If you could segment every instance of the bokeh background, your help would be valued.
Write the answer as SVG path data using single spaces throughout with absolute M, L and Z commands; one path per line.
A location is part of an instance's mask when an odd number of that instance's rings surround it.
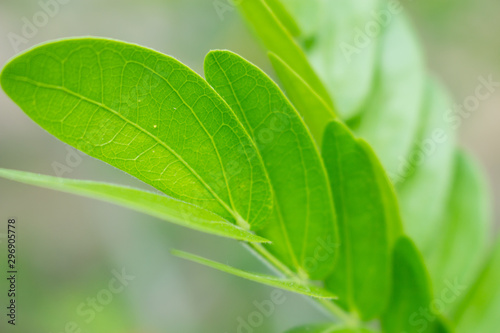
M 13 329 L 5 324 L 5 310 L 1 311 L 0 332 L 39 333 L 87 332 L 100 333 L 154 333 L 158 332 L 203 333 L 237 332 L 239 324 L 256 310 L 255 303 L 270 299 L 272 289 L 172 257 L 168 251 L 172 248 L 182 249 L 237 266 L 262 271 L 266 269 L 236 242 L 181 228 L 153 218 L 97 201 L 0 180 L 0 253 L 1 273 L 0 308 L 4 309 L 6 285 L 4 281 L 6 220 L 10 217 L 17 218 L 19 275 L 18 288 L 18 325 Z M 216 11 L 212 0 L 60 0 L 64 3 L 53 17 L 18 49 L 23 50 L 40 42 L 70 36 L 104 36 L 141 44 L 174 56 L 201 74 L 204 55 L 211 49 L 231 49 L 272 73 L 264 52 L 235 10 L 225 12 L 221 18 Z M 500 19 L 500 3 L 496 0 L 402 0 L 410 13 L 426 52 L 428 67 L 447 84 L 457 102 L 474 93 L 479 75 L 500 80 Z M 88 157 L 76 158 L 74 152 L 33 123 L 0 91 L 0 167 L 55 175 L 54 162 L 71 167 L 66 177 L 99 180 L 143 187 L 140 182 L 105 164 Z M 491 189 L 496 225 L 500 219 L 500 130 L 500 89 L 464 122 L 460 129 L 460 143 L 479 160 L 486 172 Z M 252 332 L 279 332 L 295 325 L 328 319 L 304 298 L 286 292 L 284 302 Z M 25 18 L 31 19 L 42 8 L 37 0 L 0 0 L 0 65 L 5 64 L 17 51 L 8 40 L 9 33 L 21 34 Z M 88 324 L 77 313 L 78 308 L 106 289 L 115 272 L 123 270 L 135 278 L 106 305 L 95 310 L 95 318 Z

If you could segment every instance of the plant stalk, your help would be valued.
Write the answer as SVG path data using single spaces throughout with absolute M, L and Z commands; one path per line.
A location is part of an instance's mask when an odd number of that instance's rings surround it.
M 271 264 L 271 266 L 286 277 L 306 286 L 311 286 L 310 281 L 299 276 L 299 275 L 292 271 L 273 255 L 261 244 L 255 243 L 250 243 L 249 247 L 261 257 L 266 260 L 266 264 Z M 317 298 L 311 298 L 315 303 L 319 305 L 329 313 L 339 320 L 348 327 L 357 328 L 361 327 L 361 324 L 358 318 L 347 312 L 334 303 L 327 299 Z

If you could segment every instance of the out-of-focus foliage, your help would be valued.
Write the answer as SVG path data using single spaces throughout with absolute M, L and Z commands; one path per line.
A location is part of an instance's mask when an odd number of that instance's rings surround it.
M 257 67 L 233 53 L 225 51 L 210 52 L 205 61 L 206 81 L 174 58 L 131 44 L 103 39 L 87 38 L 57 41 L 37 47 L 12 60 L 2 71 L 2 88 L 38 124 L 63 141 L 142 180 L 170 197 L 105 184 L 66 180 L 2 169 L 0 177 L 120 203 L 195 229 L 249 242 L 248 247 L 284 278 L 245 271 L 179 251 L 178 256 L 264 284 L 315 297 L 317 303 L 332 313 L 340 323 L 300 328 L 291 332 L 380 332 L 372 320 L 380 320 L 383 333 L 469 331 L 491 333 L 498 306 L 497 250 L 481 271 L 480 263 L 486 260 L 490 225 L 487 191 L 478 168 L 456 147 L 454 130 L 443 115 L 451 103 L 447 91 L 426 72 L 423 58 L 408 18 L 394 2 L 380 0 L 341 2 L 285 0 L 240 0 L 237 6 L 264 44 L 289 99 L 272 80 Z M 312 280 L 321 280 L 326 289 L 318 288 Z M 377 32 L 367 30 L 369 25 L 379 26 Z M 167 204 L 165 210 L 159 209 L 158 202 Z M 149 208 L 147 195 L 154 199 Z

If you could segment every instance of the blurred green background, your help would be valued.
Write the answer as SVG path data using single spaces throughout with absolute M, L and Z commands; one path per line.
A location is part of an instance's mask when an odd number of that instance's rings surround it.
M 85 332 L 128 333 L 178 332 L 185 333 L 214 333 L 237 332 L 241 320 L 245 321 L 257 310 L 254 303 L 269 300 L 272 289 L 172 257 L 168 249 L 178 248 L 248 269 L 263 270 L 262 265 L 236 242 L 194 232 L 105 203 L 1 180 L 0 185 L 0 259 L 3 277 L 5 270 L 7 217 L 17 218 L 19 275 L 18 288 L 18 325 L 14 328 L 8 327 L 2 310 L 0 332 L 39 333 Z M 141 44 L 174 56 L 201 74 L 204 55 L 211 49 L 232 49 L 271 73 L 265 54 L 234 9 L 218 16 L 212 0 L 142 0 L 63 0 L 54 15 L 18 48 L 23 50 L 40 42 L 70 36 L 104 36 Z M 500 19 L 500 3 L 496 0 L 408 0 L 403 2 L 410 12 L 425 49 L 429 68 L 448 85 L 458 103 L 474 93 L 478 76 L 491 76 L 500 82 Z M 101 162 L 79 155 L 38 127 L 2 93 L 0 93 L 0 166 L 54 175 L 54 162 L 71 168 L 65 177 L 99 180 L 144 187 L 140 182 Z M 486 171 L 493 193 L 496 221 L 500 221 L 500 152 L 497 145 L 500 140 L 500 91 L 496 91 L 460 128 L 461 143 L 478 158 Z M 38 1 L 18 0 L 0 0 L 0 64 L 4 64 L 17 52 L 9 40 L 10 33 L 21 35 L 25 18 L 30 20 L 43 9 Z M 295 325 L 328 319 L 304 298 L 286 292 L 286 300 L 252 332 L 280 332 Z M 109 298 L 108 283 L 122 270 L 134 277 L 122 291 Z M 86 304 L 98 296 L 110 303 L 96 308 L 92 320 L 77 313 L 78 309 L 91 309 Z M 0 293 L 1 307 L 4 310 L 6 283 L 2 277 Z

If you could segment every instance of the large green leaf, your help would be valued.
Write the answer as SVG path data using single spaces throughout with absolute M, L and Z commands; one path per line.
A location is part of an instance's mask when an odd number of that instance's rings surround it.
M 329 93 L 311 66 L 300 46 L 294 40 L 292 36 L 264 0 L 240 0 L 238 7 L 260 38 L 267 49 L 277 55 L 282 59 L 302 77 L 328 104 L 332 103 Z
M 282 83 L 287 93 L 288 97 L 299 113 L 303 116 L 306 123 L 318 145 L 320 147 L 325 128 L 325 124 L 336 118 L 334 111 L 296 72 L 274 53 L 270 53 L 270 60 Z
M 451 108 L 451 100 L 443 87 L 432 79 L 428 81 L 425 100 L 423 107 L 420 132 L 418 136 L 411 155 L 402 162 L 402 166 L 399 171 L 399 178 L 395 179 L 404 222 L 407 232 L 423 252 L 424 256 L 433 251 L 436 243 L 440 241 L 440 231 L 442 222 L 451 188 L 453 163 L 453 155 L 455 147 L 455 136 L 449 122 L 443 117 L 445 112 Z
M 336 221 L 326 172 L 318 150 L 302 120 L 275 83 L 259 69 L 242 58 L 228 51 L 215 51 L 208 54 L 205 61 L 205 72 L 207 80 L 232 108 L 246 127 L 251 136 L 256 142 L 269 175 L 275 195 L 275 210 L 268 225 L 261 233 L 265 238 L 272 238 L 273 244 L 269 245 L 269 250 L 296 272 L 315 278 L 324 277 L 331 269 L 336 256 Z
M 442 319 L 437 311 L 432 292 L 429 277 L 421 255 L 412 241 L 406 237 L 401 237 L 395 245 L 393 256 L 393 284 L 390 302 L 382 318 L 383 333 L 442 333 L 449 332 L 446 322 Z
M 445 205 L 446 213 L 443 219 L 442 227 L 439 231 L 439 239 L 433 246 L 433 250 L 428 257 L 428 265 L 432 278 L 436 294 L 443 295 L 442 311 L 450 311 L 457 306 L 461 297 L 465 296 L 466 290 L 471 287 L 481 267 L 480 266 L 487 252 L 489 241 L 489 235 L 491 231 L 490 202 L 489 193 L 479 170 L 471 158 L 462 152 L 458 152 L 455 157 L 455 164 L 452 189 L 448 201 Z
M 253 273 L 234 268 L 230 266 L 216 262 L 182 251 L 174 250 L 172 254 L 185 259 L 234 275 L 240 277 L 266 285 L 301 294 L 313 297 L 319 298 L 332 299 L 337 297 L 328 291 L 313 285 L 305 284 L 301 282 L 288 279 L 283 279 L 268 275 L 257 273 Z
M 36 174 L 14 170 L 0 169 L 0 177 L 28 184 L 102 200 L 116 204 L 163 219 L 167 221 L 193 229 L 217 235 L 252 242 L 266 242 L 266 240 L 225 220 L 219 216 L 204 209 L 167 196 L 132 188 L 110 184 L 97 182 L 67 179 Z
M 404 15 L 400 14 L 394 18 L 393 22 L 387 27 L 381 38 L 381 53 L 375 83 L 373 95 L 364 108 L 362 116 L 357 133 L 371 144 L 391 178 L 395 178 L 399 173 L 399 169 L 402 164 L 401 159 L 407 158 L 413 147 L 414 141 L 417 136 L 425 83 L 423 61 L 415 38 L 409 23 Z
M 334 121 L 329 124 L 325 132 L 323 144 L 323 158 L 329 174 L 339 224 L 340 256 L 332 274 L 327 280 L 327 287 L 338 295 L 341 302 L 353 311 L 359 314 L 362 319 L 371 319 L 383 312 L 388 300 L 391 283 L 391 252 L 395 236 L 393 230 L 401 223 L 398 216 L 394 191 L 386 191 L 391 185 L 387 177 L 382 178 L 383 168 L 376 162 L 376 158 L 368 145 L 355 138 L 347 127 L 339 122 Z
M 467 333 L 471 332 L 478 333 L 488 333 L 497 332 L 498 328 L 500 309 L 500 290 L 499 286 L 500 276 L 500 238 L 499 238 L 482 272 L 469 293 L 460 306 L 459 310 L 455 313 L 456 333 Z
M 317 9 L 317 13 L 311 19 L 318 21 L 314 42 L 308 49 L 306 53 L 314 68 L 329 90 L 331 96 L 333 97 L 338 114 L 345 119 L 355 116 L 367 100 L 372 90 L 375 72 L 380 30 L 392 20 L 392 15 L 385 6 L 382 12 L 381 0 L 320 1 L 313 0 L 306 3 Z M 308 13 L 293 9 L 300 18 Z M 298 6 L 291 1 L 289 5 L 292 9 Z M 286 4 L 291 0 L 285 0 Z
M 345 328 L 340 325 L 324 324 L 317 325 L 311 325 L 299 327 L 290 330 L 285 333 L 373 333 L 377 332 L 364 328 Z
M 207 209 L 240 226 L 257 228 L 264 223 L 272 205 L 272 194 L 264 167 L 254 144 L 233 112 L 203 79 L 177 60 L 149 49 L 121 42 L 103 39 L 85 38 L 59 41 L 39 46 L 12 60 L 3 70 L 1 80 L 2 88 L 35 122 L 59 139 L 144 181 L 170 196 Z

